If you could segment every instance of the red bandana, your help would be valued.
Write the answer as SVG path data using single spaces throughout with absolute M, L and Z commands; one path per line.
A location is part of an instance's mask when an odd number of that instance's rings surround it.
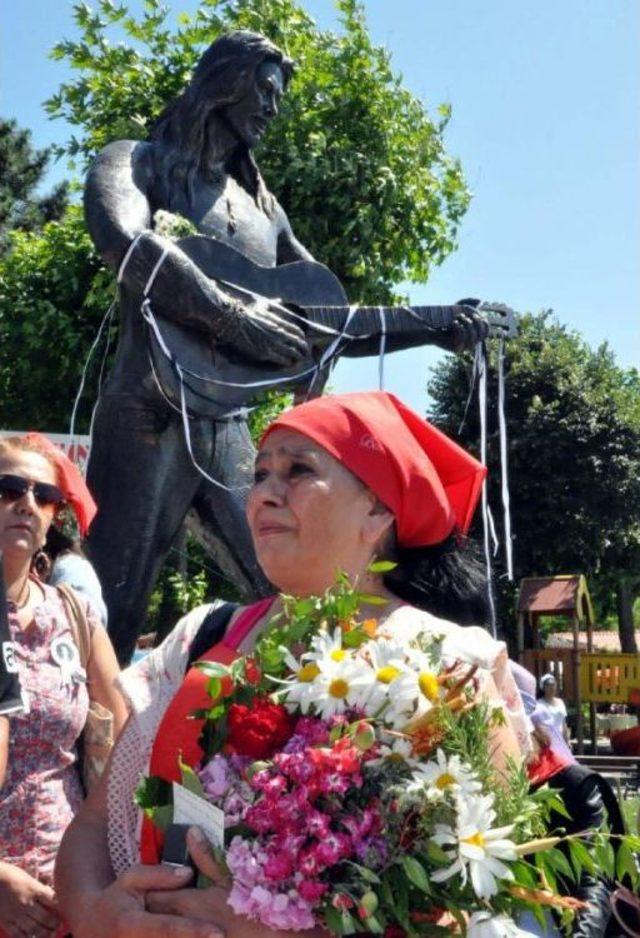
M 441 432 L 417 415 L 394 396 L 385 392 L 365 392 L 320 397 L 282 413 L 266 430 L 263 440 L 276 428 L 287 428 L 302 433 L 324 448 L 366 484 L 395 515 L 399 546 L 416 547 L 437 544 L 458 528 L 463 534 L 468 531 L 487 471 L 481 464 Z
M 59 485 L 66 500 L 72 508 L 76 517 L 81 536 L 85 536 L 92 521 L 97 512 L 97 506 L 77 466 L 66 456 L 64 452 L 43 435 L 37 432 L 29 432 L 21 439 L 52 457 L 56 465 Z

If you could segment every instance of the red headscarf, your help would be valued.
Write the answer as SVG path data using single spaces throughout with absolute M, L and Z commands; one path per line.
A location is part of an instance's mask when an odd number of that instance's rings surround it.
M 77 466 L 66 456 L 64 452 L 43 435 L 37 432 L 30 432 L 21 438 L 33 447 L 50 456 L 55 464 L 60 488 L 66 500 L 71 506 L 76 517 L 81 536 L 85 536 L 91 523 L 97 512 L 97 506 Z
M 322 396 L 283 413 L 267 428 L 262 441 L 277 428 L 287 428 L 300 432 L 321 446 L 366 484 L 395 515 L 399 546 L 416 547 L 437 544 L 458 528 L 463 534 L 468 531 L 487 471 L 485 467 L 442 433 L 416 414 L 393 395 L 382 391 Z

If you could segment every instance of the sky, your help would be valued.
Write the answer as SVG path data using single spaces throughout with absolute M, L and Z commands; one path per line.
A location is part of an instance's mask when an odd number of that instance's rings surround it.
M 445 304 L 467 295 L 506 302 L 521 312 L 553 308 L 560 321 L 580 331 L 593 347 L 607 340 L 622 366 L 640 366 L 640 82 L 638 78 L 639 0 L 404 0 L 364 0 L 372 39 L 388 48 L 406 86 L 433 111 L 442 102 L 450 103 L 454 113 L 445 138 L 448 152 L 460 158 L 474 199 L 461 225 L 458 248 L 423 285 L 408 284 L 406 289 L 413 303 Z M 41 103 L 69 76 L 65 64 L 48 60 L 47 52 L 58 39 L 75 35 L 71 3 L 66 0 L 25 0 L 0 5 L 0 113 L 31 129 L 37 147 L 66 140 L 71 130 L 60 121 L 49 122 Z M 431 368 L 443 353 L 430 348 L 388 355 L 385 365 L 385 385 L 423 413 L 428 405 L 426 386 Z M 331 383 L 335 391 L 377 387 L 378 362 L 372 359 L 340 362 Z M 331 0 L 300 0 L 322 28 L 336 28 L 335 8 Z M 195 9 L 198 0 L 167 1 L 172 15 Z M 63 163 L 50 172 L 49 183 L 65 175 Z M 129 0 L 130 9 L 139 10 L 142 0 Z

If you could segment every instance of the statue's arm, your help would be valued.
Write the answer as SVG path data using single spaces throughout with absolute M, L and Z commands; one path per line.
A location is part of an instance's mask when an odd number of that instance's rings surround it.
M 152 214 L 149 195 L 153 180 L 153 170 L 148 145 L 126 141 L 119 141 L 106 147 L 96 159 L 88 174 L 85 191 L 85 214 L 88 228 L 97 249 L 104 261 L 117 272 L 134 239 L 138 238 L 122 272 L 122 281 L 133 293 L 141 293 L 164 250 L 166 255 L 158 272 L 151 291 L 152 302 L 156 311 L 165 317 L 207 334 L 213 338 L 221 338 L 220 326 L 227 316 L 234 314 L 238 304 L 220 290 L 214 281 L 209 281 L 174 243 L 157 235 L 152 229 Z
M 85 212 L 88 228 L 97 249 L 104 261 L 121 274 L 122 283 L 132 292 L 141 296 L 152 273 L 162 258 L 149 292 L 152 307 L 156 313 L 191 330 L 202 332 L 211 340 L 229 345 L 252 359 L 288 364 L 300 358 L 307 350 L 302 332 L 269 308 L 246 304 L 223 291 L 215 281 L 206 277 L 175 243 L 156 234 L 152 229 L 152 212 L 150 198 L 154 175 L 154 168 L 149 144 L 119 141 L 108 146 L 99 154 L 89 172 L 85 190 Z

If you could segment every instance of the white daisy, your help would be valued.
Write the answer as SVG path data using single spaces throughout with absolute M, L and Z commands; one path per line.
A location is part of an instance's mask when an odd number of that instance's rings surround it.
M 507 838 L 514 826 L 490 829 L 496 815 L 493 806 L 493 795 L 479 797 L 473 797 L 457 803 L 458 814 L 456 828 L 447 825 L 437 824 L 433 838 L 434 842 L 446 849 L 450 847 L 449 859 L 453 859 L 451 866 L 432 873 L 430 878 L 435 882 L 442 882 L 459 873 L 465 886 L 469 877 L 476 896 L 482 899 L 489 899 L 498 892 L 497 879 L 513 879 L 512 871 L 501 860 L 517 860 L 515 844 Z
M 372 687 L 370 695 L 367 701 L 367 713 L 372 714 L 376 713 L 387 700 L 394 697 L 398 679 L 407 671 L 407 665 L 405 659 L 405 650 L 396 643 L 385 640 L 368 641 L 360 650 L 358 657 L 366 660 L 372 671 Z
M 364 708 L 372 686 L 372 671 L 366 664 L 349 657 L 323 670 L 317 675 L 310 686 L 306 700 L 313 705 L 316 711 L 324 720 L 336 714 L 341 714 L 347 709 L 356 707 Z
M 368 765 L 373 766 L 379 765 L 387 760 L 394 761 L 403 762 L 411 768 L 415 768 L 419 766 L 419 761 L 412 756 L 412 748 L 411 741 L 407 738 L 388 735 L 382 730 L 380 734 L 380 744 L 377 757 L 369 761 Z
M 305 662 L 296 660 L 288 649 L 283 647 L 284 659 L 287 666 L 294 675 L 290 680 L 284 682 L 277 693 L 290 709 L 294 710 L 298 707 L 306 714 L 311 703 L 313 683 L 320 673 L 320 669 L 314 661 Z
M 311 648 L 302 656 L 305 661 L 316 662 L 321 668 L 330 662 L 334 664 L 339 663 L 349 656 L 349 652 L 343 648 L 342 641 L 342 632 L 341 628 L 336 628 L 333 634 L 326 630 L 321 631 L 315 634 L 311 640 Z
M 477 794 L 481 789 L 481 785 L 468 766 L 462 763 L 460 757 L 456 755 L 447 757 L 443 750 L 437 749 L 436 759 L 425 763 L 420 763 L 412 777 L 411 788 L 418 787 L 425 791 L 428 800 L 433 802 L 442 800 L 447 793 L 466 796 Z
M 385 722 L 392 722 L 395 727 L 402 728 L 412 719 L 422 716 L 431 709 L 441 696 L 442 690 L 436 674 L 432 671 L 409 668 L 394 683 L 392 704 L 385 717 Z

